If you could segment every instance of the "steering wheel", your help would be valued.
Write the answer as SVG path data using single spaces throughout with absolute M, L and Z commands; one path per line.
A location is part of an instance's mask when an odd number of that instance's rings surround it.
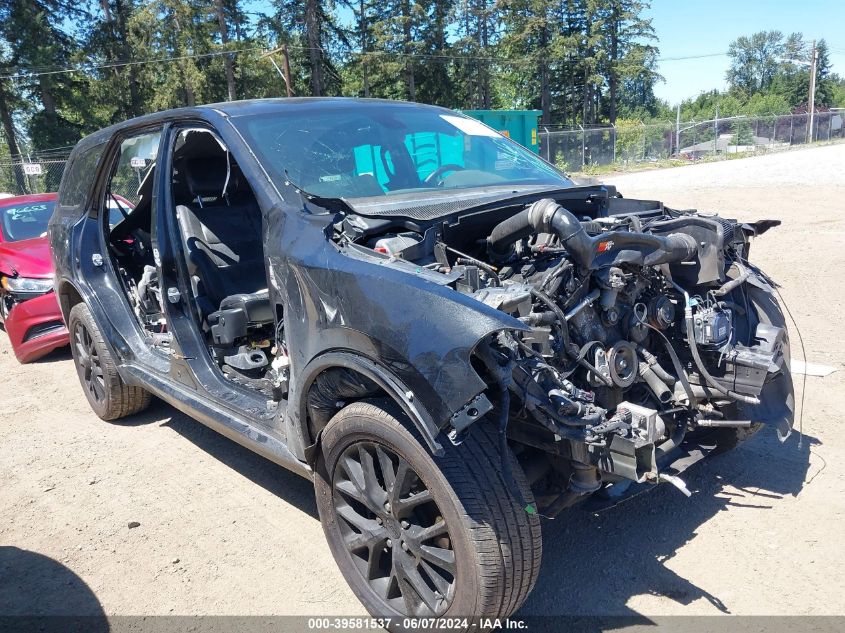
M 433 171 L 425 178 L 423 182 L 428 185 L 428 184 L 435 183 L 438 187 L 442 182 L 442 177 L 445 173 L 455 171 L 465 170 L 466 168 L 457 164 L 444 164 Z

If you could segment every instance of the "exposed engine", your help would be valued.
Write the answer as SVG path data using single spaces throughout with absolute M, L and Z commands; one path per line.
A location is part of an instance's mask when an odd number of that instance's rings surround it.
M 776 408 L 761 402 L 767 385 L 789 368 L 785 354 L 786 332 L 779 310 L 769 310 L 771 285 L 761 272 L 748 263 L 749 238 L 770 228 L 774 223 L 741 224 L 727 219 L 659 207 L 582 220 L 552 199 L 542 199 L 510 215 L 476 237 L 469 236 L 479 225 L 461 220 L 375 236 L 348 222 L 344 228 L 368 248 L 391 259 L 405 259 L 445 276 L 454 289 L 517 318 L 524 329 L 500 332 L 475 352 L 490 389 L 454 415 L 452 435 L 454 442 L 480 417 L 498 408 L 500 427 L 524 446 L 566 458 L 562 475 L 551 513 L 619 478 L 640 482 L 662 478 L 684 489 L 678 479 L 660 473 L 659 462 L 682 442 L 688 431 L 707 428 L 749 427 Z

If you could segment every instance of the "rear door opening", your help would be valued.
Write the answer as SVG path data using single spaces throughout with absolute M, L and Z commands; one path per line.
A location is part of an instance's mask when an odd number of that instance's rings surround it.
M 155 208 L 153 190 L 157 172 L 156 163 L 161 134 L 161 129 L 123 139 L 116 156 L 100 213 L 108 251 L 131 308 L 147 342 L 154 347 L 169 350 L 171 337 L 163 304 L 158 263 L 155 254 Z

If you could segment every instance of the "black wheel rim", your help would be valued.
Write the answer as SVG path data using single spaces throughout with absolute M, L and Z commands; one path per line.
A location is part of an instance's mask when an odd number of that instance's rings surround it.
M 357 442 L 346 449 L 338 460 L 332 479 L 333 503 L 343 544 L 368 586 L 387 607 L 399 613 L 418 616 L 443 614 L 452 602 L 455 590 L 456 560 L 448 527 L 428 488 L 405 460 L 383 445 L 370 442 Z
M 104 400 L 106 393 L 105 381 L 101 361 L 89 331 L 83 324 L 79 323 L 74 330 L 74 345 L 76 360 L 83 386 L 91 397 L 98 403 Z

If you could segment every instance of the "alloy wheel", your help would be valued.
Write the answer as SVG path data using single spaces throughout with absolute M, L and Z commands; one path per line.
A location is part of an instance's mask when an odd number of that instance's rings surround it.
M 77 323 L 74 332 L 74 346 L 76 353 L 76 360 L 84 388 L 89 392 L 96 402 L 102 402 L 106 396 L 106 388 L 102 365 L 96 347 L 89 331 L 82 323 Z
M 386 606 L 400 613 L 417 616 L 441 615 L 446 611 L 454 598 L 456 575 L 456 560 L 448 527 L 428 488 L 406 461 L 384 445 L 369 441 L 359 441 L 346 448 L 337 462 L 332 479 L 332 499 L 342 540 L 355 565 L 371 589 Z

